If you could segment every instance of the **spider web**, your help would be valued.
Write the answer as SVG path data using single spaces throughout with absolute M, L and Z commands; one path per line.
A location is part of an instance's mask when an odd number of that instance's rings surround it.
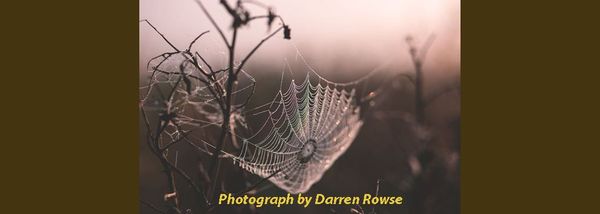
M 243 168 L 262 177 L 266 177 L 276 173 L 269 180 L 279 187 L 291 193 L 305 192 L 316 182 L 320 180 L 323 174 L 328 170 L 338 157 L 344 153 L 353 141 L 363 123 L 359 116 L 359 108 L 355 102 L 356 90 L 326 80 L 319 76 L 319 81 L 315 84 L 311 83 L 308 73 L 305 80 L 298 84 L 293 80 L 287 89 L 281 88 L 275 98 L 262 114 L 267 114 L 268 118 L 261 129 L 257 131 L 255 135 L 243 140 L 240 154 L 234 158 L 234 162 Z
M 252 173 L 264 178 L 268 178 L 273 184 L 290 193 L 306 192 L 314 183 L 320 180 L 323 175 L 342 154 L 347 150 L 354 140 L 363 123 L 360 117 L 360 108 L 358 102 L 361 97 L 357 96 L 357 85 L 369 75 L 352 82 L 340 83 L 329 81 L 310 68 L 298 51 L 298 53 L 304 64 L 309 68 L 303 81 L 297 84 L 294 78 L 288 85 L 284 84 L 284 71 L 282 75 L 279 89 L 272 101 L 250 110 L 232 112 L 236 127 L 240 132 L 232 133 L 241 144 L 236 152 L 221 151 L 221 157 L 231 158 L 235 164 Z M 174 124 L 169 125 L 165 132 L 171 141 L 182 138 L 185 132 L 200 130 L 206 132 L 208 127 L 219 127 L 222 122 L 222 115 L 214 96 L 198 74 L 200 70 L 184 62 L 191 58 L 184 53 L 175 53 L 156 57 L 147 64 L 151 73 L 149 85 L 140 88 L 146 90 L 140 102 L 148 109 L 178 113 Z M 185 141 L 191 141 L 200 150 L 211 155 L 215 148 L 214 144 L 195 136 L 189 136 Z M 232 94 L 242 94 L 254 89 L 255 79 L 243 71 L 240 80 L 249 83 L 241 87 Z M 251 130 L 246 124 L 247 116 L 260 116 L 264 117 L 258 130 Z M 183 74 L 192 77 L 189 86 L 177 83 Z M 227 77 L 225 72 L 219 72 L 216 81 L 224 84 Z M 165 100 L 165 96 L 171 89 L 173 94 L 171 100 Z M 242 131 L 250 134 L 246 137 L 241 136 Z

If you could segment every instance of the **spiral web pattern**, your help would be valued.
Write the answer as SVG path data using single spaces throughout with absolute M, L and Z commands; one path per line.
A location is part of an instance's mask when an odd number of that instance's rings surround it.
M 264 114 L 268 114 L 268 118 L 260 130 L 256 132 L 254 136 L 243 140 L 240 154 L 233 161 L 243 168 L 262 177 L 273 175 L 269 180 L 279 187 L 291 193 L 305 192 L 316 182 L 320 179 L 339 156 L 343 154 L 353 141 L 362 125 L 359 115 L 359 109 L 355 101 L 356 89 L 346 89 L 341 85 L 326 80 L 319 76 L 319 82 L 325 82 L 325 84 L 311 84 L 308 75 L 300 85 L 292 81 L 288 88 L 279 90 L 275 98 Z

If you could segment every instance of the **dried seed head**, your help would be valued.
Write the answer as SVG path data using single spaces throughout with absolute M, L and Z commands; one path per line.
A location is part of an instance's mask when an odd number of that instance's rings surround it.
M 284 27 L 284 39 L 286 39 L 290 40 L 291 38 L 291 30 L 288 25 L 286 25 L 282 26 Z

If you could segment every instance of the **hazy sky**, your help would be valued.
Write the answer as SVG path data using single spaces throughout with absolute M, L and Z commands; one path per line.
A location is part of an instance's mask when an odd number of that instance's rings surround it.
M 262 2 L 273 7 L 292 29 L 292 40 L 283 40 L 281 34 L 269 41 L 255 56 L 252 63 L 282 63 L 285 55 L 297 47 L 300 51 L 314 67 L 325 72 L 357 65 L 362 68 L 383 63 L 392 60 L 395 68 L 409 68 L 409 58 L 404 38 L 408 34 L 413 35 L 417 42 L 422 42 L 433 32 L 437 37 L 430 51 L 426 66 L 430 66 L 427 72 L 450 76 L 442 72 L 457 72 L 460 65 L 460 0 L 267 0 Z M 184 47 L 199 33 L 206 30 L 211 30 L 211 34 L 198 43 L 201 52 L 214 60 L 224 60 L 224 47 L 219 39 L 218 35 L 194 0 L 140 0 L 140 19 L 148 19 L 168 37 L 177 46 Z M 168 46 L 144 24 L 140 24 L 140 64 L 144 64 L 150 56 L 169 50 Z M 266 21 L 260 20 L 245 28 L 241 32 L 239 47 L 241 53 L 246 52 L 263 37 L 267 34 Z M 216 0 L 202 0 L 228 35 L 230 19 Z M 266 14 L 263 9 L 252 7 L 251 11 L 253 15 Z

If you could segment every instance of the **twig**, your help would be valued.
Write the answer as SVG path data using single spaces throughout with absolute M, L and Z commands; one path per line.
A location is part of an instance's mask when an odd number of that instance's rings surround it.
M 229 44 L 224 34 L 221 29 L 210 14 L 205 7 L 201 1 L 202 0 L 196 0 L 196 3 L 200 6 L 204 13 L 208 18 L 212 24 L 217 30 L 222 39 L 226 45 L 228 48 L 229 46 Z
M 209 91 L 218 102 L 217 102 L 222 109 L 224 109 L 224 107 L 222 101 L 222 96 L 218 93 L 216 93 L 212 86 L 214 83 L 217 87 L 218 86 L 218 82 L 214 81 L 211 83 L 197 76 L 193 75 L 186 75 L 189 77 L 200 81 L 206 85 Z M 159 69 L 154 70 L 156 71 L 164 74 L 175 75 L 181 75 L 181 72 L 170 72 Z
M 171 163 L 167 161 L 167 162 L 172 169 L 178 174 L 182 177 L 183 177 L 186 182 L 191 186 L 198 195 L 203 203 L 205 204 L 203 205 L 209 206 L 210 204 L 207 198 L 204 194 L 204 191 L 197 185 L 195 183 L 191 178 L 190 176 L 189 176 L 184 172 L 180 169 L 176 167 Z
M 268 9 L 268 6 L 264 4 L 261 2 L 250 0 L 240 0 L 240 2 L 245 3 L 251 4 L 261 7 L 265 8 L 263 9 Z
M 429 105 L 431 103 L 437 99 L 448 93 L 455 91 L 460 90 L 460 86 L 458 83 L 454 83 L 441 89 L 437 89 L 439 90 L 435 92 L 430 94 L 425 100 L 425 107 L 427 108 Z
M 205 31 L 203 32 L 194 39 L 189 45 L 187 49 L 188 53 L 190 51 L 194 43 L 201 37 L 205 34 L 209 32 L 210 31 Z
M 432 33 L 433 34 L 430 34 L 428 38 L 421 48 L 419 50 L 420 54 L 419 59 L 422 63 L 425 59 L 426 55 L 428 51 L 432 45 L 436 37 L 436 35 Z
M 159 213 L 163 214 L 167 214 L 167 213 L 161 210 L 155 206 L 149 203 L 142 200 L 140 200 L 141 203 L 147 206 L 153 210 Z
M 153 26 L 147 19 L 142 19 L 144 20 L 140 20 L 140 22 L 145 22 L 154 29 L 154 31 L 158 33 L 170 46 L 178 52 L 179 52 L 179 49 L 176 48 L 162 33 L 156 29 L 157 28 Z
M 423 73 L 422 68 L 425 57 L 435 38 L 435 34 L 431 34 L 423 45 L 419 50 L 411 43 L 412 39 L 409 37 L 407 38 L 407 42 L 409 46 L 409 51 L 415 70 L 415 77 L 414 81 L 415 89 L 415 115 L 419 124 L 422 125 L 425 123 L 425 102 L 423 88 Z
M 244 107 L 248 104 L 250 100 L 253 96 L 255 92 L 256 87 L 254 86 L 256 86 L 256 82 L 252 82 L 252 89 L 249 95 L 247 96 L 246 97 L 245 101 L 240 105 L 235 108 L 234 111 L 234 112 L 239 110 L 240 109 Z
M 384 180 L 380 178 L 377 181 L 377 183 L 375 197 L 378 197 L 379 195 L 380 188 L 381 182 Z M 376 213 L 375 210 L 376 206 L 373 206 L 372 209 L 371 213 L 372 211 L 372 213 Z
M 226 85 L 225 108 L 223 112 L 223 122 L 221 128 L 221 132 L 218 143 L 211 159 L 211 165 L 210 163 L 209 173 L 213 174 L 213 181 L 211 191 L 212 191 L 212 195 L 216 195 L 218 191 L 217 190 L 219 178 L 219 169 L 220 160 L 218 159 L 218 155 L 221 151 L 223 147 L 229 128 L 230 119 L 233 84 L 236 80 L 236 75 L 233 70 L 234 64 L 235 43 L 236 43 L 238 29 L 234 28 L 231 45 L 229 47 L 229 59 L 228 76 Z
M 240 72 L 243 67 L 248 60 L 258 49 L 261 45 L 277 33 L 284 28 L 281 25 L 279 28 L 266 37 L 261 40 L 249 53 L 242 61 L 238 68 L 236 72 L 236 75 Z
M 209 69 L 209 72 L 210 70 L 212 75 L 213 73 L 213 78 L 215 73 L 215 72 L 210 64 L 208 63 L 207 62 L 198 52 L 195 52 L 195 55 L 198 56 Z
M 180 137 L 174 141 L 171 142 L 159 150 L 162 152 L 166 150 L 173 145 L 179 142 L 185 138 L 185 137 L 191 133 L 192 132 L 184 132 L 184 134 Z
M 250 186 L 243 191 L 241 191 L 235 194 L 235 195 L 239 195 L 244 194 L 254 189 L 260 185 L 283 170 L 283 168 L 281 168 L 279 169 L 267 177 L 266 177 L 262 179 L 256 183 Z

